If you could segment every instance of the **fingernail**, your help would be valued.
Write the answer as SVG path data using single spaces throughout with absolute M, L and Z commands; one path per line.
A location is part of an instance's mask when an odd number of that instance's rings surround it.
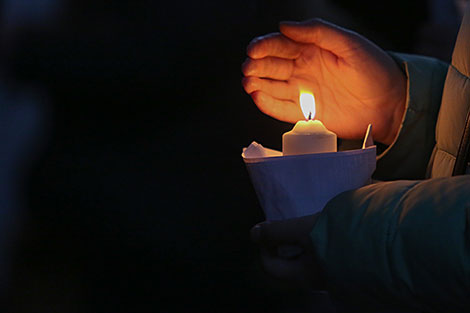
M 258 224 L 251 229 L 250 233 L 252 241 L 257 242 L 255 243 L 259 242 L 261 234 L 261 226 Z

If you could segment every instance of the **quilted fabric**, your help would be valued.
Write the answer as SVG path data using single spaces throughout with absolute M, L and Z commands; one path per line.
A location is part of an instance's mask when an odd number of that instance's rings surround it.
M 432 158 L 429 165 L 430 171 L 427 175 L 432 178 L 439 177 L 447 177 L 451 176 L 456 157 L 470 104 L 470 84 L 469 80 L 470 68 L 470 13 L 467 11 L 458 35 L 452 58 L 452 63 L 449 67 L 443 93 L 442 100 L 436 127 L 436 144 Z

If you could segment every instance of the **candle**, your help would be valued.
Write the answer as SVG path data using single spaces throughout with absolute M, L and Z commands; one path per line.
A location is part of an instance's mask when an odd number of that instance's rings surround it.
M 328 130 L 321 121 L 313 119 L 315 115 L 315 102 L 313 94 L 306 92 L 301 92 L 300 97 L 300 103 L 302 111 L 306 119 L 305 121 L 298 121 L 292 130 L 284 134 L 282 143 L 283 149 L 283 155 L 291 155 L 306 154 L 330 152 L 337 152 L 337 138 L 336 134 Z

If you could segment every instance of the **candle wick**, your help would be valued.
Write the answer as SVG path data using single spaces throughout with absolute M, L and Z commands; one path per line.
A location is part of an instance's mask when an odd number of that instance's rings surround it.
M 312 112 L 309 112 L 309 115 L 308 120 L 311 120 Z

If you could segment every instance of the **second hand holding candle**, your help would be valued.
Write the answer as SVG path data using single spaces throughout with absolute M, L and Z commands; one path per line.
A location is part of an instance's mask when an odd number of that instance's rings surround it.
M 305 92 L 301 92 L 300 97 L 300 103 L 302 111 L 307 121 L 298 121 L 294 127 L 290 132 L 286 132 L 283 136 L 283 156 L 291 155 L 308 154 L 316 153 L 337 152 L 337 138 L 336 134 L 330 131 L 318 120 L 313 120 L 315 113 L 315 101 L 312 93 Z

